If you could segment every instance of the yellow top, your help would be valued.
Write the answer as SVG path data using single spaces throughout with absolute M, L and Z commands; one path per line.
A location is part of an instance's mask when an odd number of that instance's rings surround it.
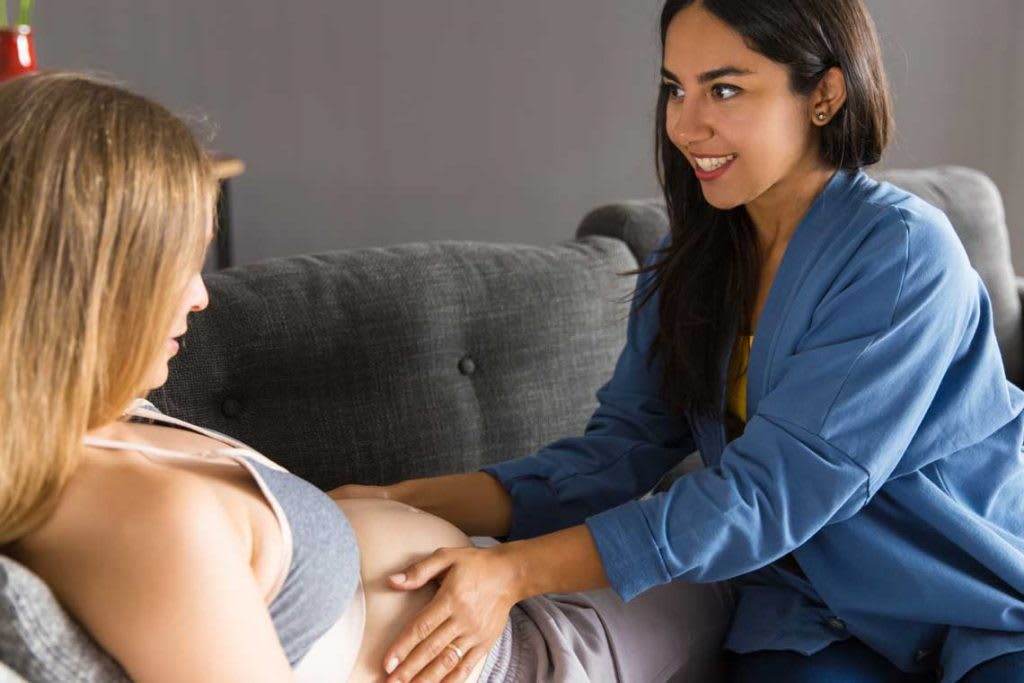
M 730 441 L 741 433 L 747 419 L 746 393 L 747 383 L 747 370 L 749 362 L 749 356 L 753 341 L 753 336 L 743 335 L 738 338 L 736 347 L 732 353 L 728 375 L 727 400 L 727 409 L 734 419 L 732 424 L 727 421 L 727 435 Z

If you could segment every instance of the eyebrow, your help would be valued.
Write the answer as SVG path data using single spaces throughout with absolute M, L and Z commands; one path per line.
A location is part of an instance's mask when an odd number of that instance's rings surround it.
M 754 73 L 753 71 L 733 66 L 724 66 L 698 75 L 698 82 L 702 84 L 710 82 L 726 76 L 741 76 L 750 75 Z M 662 76 L 678 83 L 682 80 L 662 66 L 661 71 Z

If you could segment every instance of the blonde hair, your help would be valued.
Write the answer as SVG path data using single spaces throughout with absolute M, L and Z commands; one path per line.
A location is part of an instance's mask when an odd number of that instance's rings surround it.
M 0 546 L 18 539 L 47 518 L 79 460 L 84 433 L 117 419 L 133 398 L 147 394 L 146 377 L 164 349 L 185 287 L 202 258 L 216 190 L 208 157 L 183 121 L 153 101 L 92 77 L 69 73 L 42 73 L 18 78 L 0 85 L 0 378 Z

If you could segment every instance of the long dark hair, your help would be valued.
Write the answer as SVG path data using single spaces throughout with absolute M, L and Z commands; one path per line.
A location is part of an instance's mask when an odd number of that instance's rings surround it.
M 721 418 L 723 392 L 721 368 L 736 330 L 745 331 L 754 308 L 759 284 L 761 256 L 755 227 L 743 206 L 720 211 L 707 202 L 692 167 L 669 139 L 666 129 L 667 88 L 660 88 L 656 121 L 656 154 L 659 180 L 664 193 L 671 232 L 671 244 L 661 251 L 655 264 L 638 272 L 655 271 L 650 288 L 638 295 L 643 306 L 658 292 L 659 330 L 650 353 L 652 359 L 660 355 L 664 368 L 663 390 L 674 411 Z M 828 69 L 839 66 L 846 78 L 847 102 L 821 130 L 821 152 L 825 163 L 835 169 L 853 169 L 877 163 L 887 143 L 891 126 L 891 106 L 875 27 L 861 0 L 774 0 L 765 3 L 746 0 L 666 0 L 661 17 L 662 51 L 670 22 L 680 11 L 697 2 L 740 34 L 751 49 L 788 68 L 791 88 L 797 95 L 810 95 Z

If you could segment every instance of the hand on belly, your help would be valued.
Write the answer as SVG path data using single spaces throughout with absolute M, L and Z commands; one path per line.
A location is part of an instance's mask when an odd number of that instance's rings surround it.
M 335 501 L 349 521 L 356 535 L 361 555 L 361 572 L 366 601 L 366 622 L 362 643 L 350 683 L 384 680 L 383 661 L 385 650 L 396 639 L 403 629 L 430 601 L 436 592 L 436 585 L 430 584 L 413 592 L 393 590 L 388 583 L 387 576 L 398 572 L 442 547 L 464 547 L 472 545 L 467 536 L 447 521 L 404 504 L 384 499 L 346 499 Z M 480 663 L 468 681 L 476 681 L 484 663 Z

